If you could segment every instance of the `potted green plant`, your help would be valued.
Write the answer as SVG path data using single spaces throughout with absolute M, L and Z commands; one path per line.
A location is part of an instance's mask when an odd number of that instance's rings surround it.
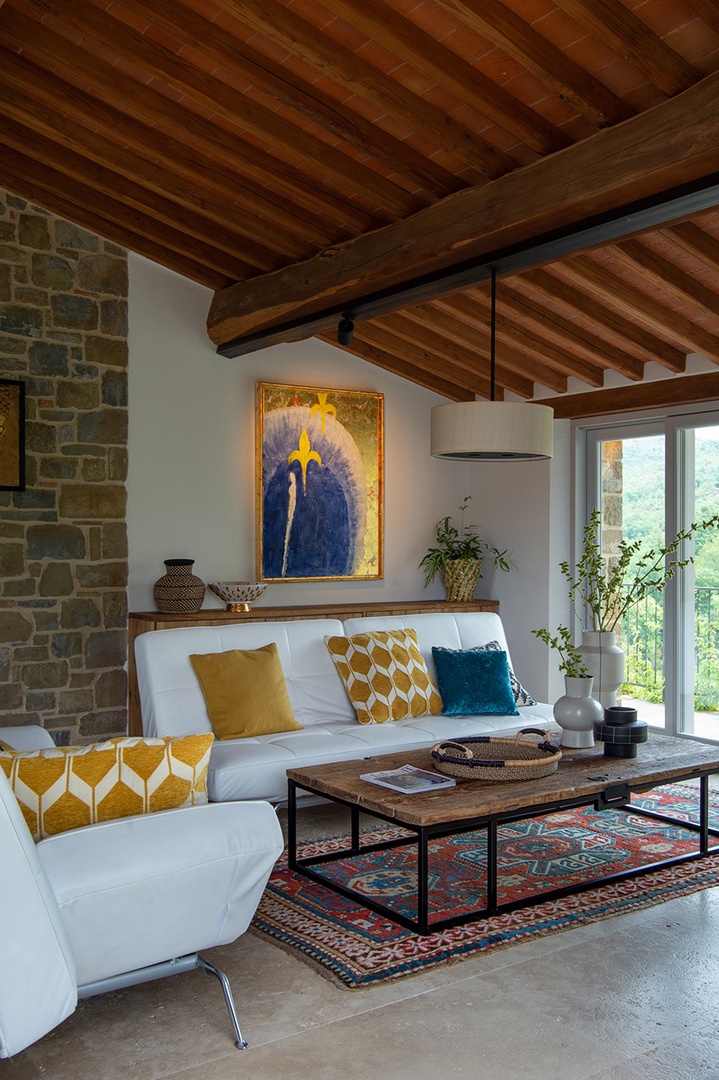
M 559 625 L 554 636 L 545 628 L 531 630 L 533 634 L 550 647 L 558 652 L 560 659 L 559 669 L 565 676 L 565 694 L 556 700 L 553 709 L 554 719 L 562 730 L 561 745 L 574 748 L 588 748 L 594 746 L 594 725 L 603 718 L 603 709 L 599 702 L 591 696 L 594 681 L 578 648 L 573 642 L 571 631 L 565 626 Z
M 418 566 L 425 570 L 425 588 L 439 575 L 447 591 L 447 599 L 451 601 L 470 601 L 481 575 L 483 561 L 486 556 L 492 556 L 495 567 L 507 573 L 510 568 L 506 558 L 507 550 L 500 551 L 483 540 L 478 534 L 478 526 L 465 524 L 465 513 L 471 500 L 467 495 L 459 509 L 461 516 L 459 528 L 455 525 L 450 515 L 436 522 L 435 546 L 430 547 Z

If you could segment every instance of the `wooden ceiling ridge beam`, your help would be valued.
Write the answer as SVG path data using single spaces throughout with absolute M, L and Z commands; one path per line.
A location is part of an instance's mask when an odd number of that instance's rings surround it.
M 126 178 L 138 174 L 130 155 L 119 152 L 115 162 L 97 161 L 97 157 L 86 144 L 82 130 L 66 118 L 53 130 L 34 123 L 34 116 L 25 114 L 25 123 L 9 119 L 9 113 L 22 119 L 24 113 L 8 101 L 0 82 L 0 131 L 6 144 L 41 162 L 47 162 L 66 178 L 89 185 L 103 197 L 115 196 L 121 203 L 139 210 L 157 223 L 152 235 L 156 238 L 166 235 L 166 226 L 178 229 L 181 235 L 187 235 L 206 243 L 235 261 L 238 250 L 253 273 L 260 269 L 270 270 L 282 264 L 281 256 L 248 236 L 234 230 L 231 220 L 236 215 L 228 214 L 223 221 L 205 215 L 199 207 L 172 200 L 159 193 L 162 189 L 158 182 L 150 186 L 144 186 Z
M 402 17 L 387 4 L 374 0 L 324 0 L 323 6 L 366 34 L 370 38 L 437 82 L 441 86 L 541 155 L 554 152 L 572 141 L 561 128 L 555 126 L 483 73 L 407 18 Z
M 68 24 L 91 36 L 130 64 L 233 124 L 243 127 L 265 143 L 270 139 L 280 157 L 284 154 L 308 165 L 310 174 L 323 178 L 329 187 L 349 197 L 356 197 L 358 190 L 372 203 L 377 201 L 393 208 L 395 213 L 403 214 L 417 208 L 417 198 L 393 182 L 308 132 L 300 130 L 289 121 L 213 76 L 194 67 L 185 60 L 120 22 L 113 14 L 113 9 L 101 11 L 85 0 L 75 0 L 69 5 L 62 0 L 43 0 L 43 7 L 55 15 L 57 30 Z
M 637 67 L 661 90 L 668 95 L 675 95 L 690 87 L 701 78 L 701 74 L 633 13 L 617 0 L 556 0 L 562 10 L 623 59 Z
M 69 80 L 81 78 L 90 82 L 94 90 L 112 103 L 108 107 L 120 109 L 126 116 L 142 121 L 153 121 L 161 129 L 170 129 L 178 140 L 184 139 L 237 171 L 240 179 L 256 183 L 260 191 L 267 189 L 267 198 L 284 199 L 288 206 L 296 206 L 311 214 L 310 220 L 324 218 L 336 226 L 363 231 L 378 226 L 377 217 L 337 195 L 330 194 L 309 178 L 300 175 L 290 166 L 275 160 L 266 152 L 226 130 L 208 126 L 202 118 L 183 108 L 149 86 L 140 87 L 136 81 L 88 52 L 69 47 L 70 43 L 10 7 L 3 19 L 3 39 L 30 56 L 59 71 Z M 73 86 L 76 96 L 83 92 Z
M 707 180 L 719 169 L 719 73 L 712 73 L 689 90 L 632 119 L 484 185 L 456 193 L 410 217 L 338 245 L 308 261 L 218 292 L 212 300 L 207 330 L 214 343 L 223 347 L 237 339 L 320 313 L 351 308 L 353 303 L 384 292 L 387 305 L 407 306 L 408 284 L 430 274 L 435 297 L 443 288 L 433 277 L 445 276 L 444 291 L 450 290 L 446 278 L 460 267 L 481 262 L 511 248 L 525 250 L 554 230 L 576 229 L 591 216 L 621 212 L 622 223 L 626 220 L 625 207 L 640 200 L 656 200 L 677 187 Z M 487 276 L 485 264 L 474 280 Z
M 434 197 L 446 195 L 465 185 L 450 172 L 413 148 L 411 144 L 396 138 L 382 128 L 323 93 L 315 85 L 310 89 L 285 66 L 276 63 L 236 38 L 230 38 L 225 31 L 214 23 L 200 17 L 186 7 L 168 6 L 165 0 L 124 0 L 124 6 L 137 13 L 145 15 L 149 21 L 194 50 L 199 51 L 233 71 L 244 74 L 257 87 L 276 98 L 281 104 L 325 128 L 369 157 L 377 157 L 395 173 L 408 179 L 413 187 L 418 185 Z
M 696 351 L 713 361 L 719 362 L 719 338 L 675 312 L 666 308 L 634 287 L 627 284 L 585 256 L 578 256 L 565 261 L 557 269 L 562 276 L 578 283 L 601 291 L 607 303 L 629 314 L 631 318 L 640 320 L 681 347 L 686 352 Z
M 719 10 L 716 4 L 716 0 L 688 0 L 688 5 L 690 9 L 694 11 L 705 24 L 719 36 Z
M 549 41 L 498 0 L 439 0 L 440 5 L 455 14 L 468 26 L 517 60 L 562 99 L 568 101 L 593 123 L 600 127 L 615 124 L 631 116 L 634 110 L 602 83 L 587 72 L 555 45 Z
M 645 362 L 656 361 L 676 373 L 684 372 L 686 365 L 686 354 L 653 334 L 646 328 L 610 309 L 601 307 L 594 298 L 555 276 L 555 266 L 550 266 L 548 270 L 538 269 L 528 271 L 522 275 L 522 282 L 566 306 L 596 327 L 600 332 L 633 344 L 645 355 Z
M 463 160 L 490 179 L 514 169 L 518 163 L 514 157 L 500 150 L 425 99 L 420 97 L 349 50 L 326 39 L 308 22 L 291 10 L 272 0 L 214 0 L 218 6 L 275 43 L 280 42 L 294 55 L 298 56 L 341 85 L 352 89 L 359 98 L 370 103 L 435 143 L 437 148 L 458 152 Z

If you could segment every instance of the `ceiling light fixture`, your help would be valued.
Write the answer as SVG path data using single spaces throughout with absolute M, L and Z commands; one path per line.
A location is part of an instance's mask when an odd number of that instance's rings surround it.
M 338 333 L 337 337 L 339 345 L 348 346 L 352 343 L 355 326 L 351 313 L 344 312 L 338 326 Z
M 496 267 L 491 268 L 490 379 L 490 401 L 479 400 L 436 406 L 431 411 L 431 456 L 439 459 L 465 461 L 541 460 L 551 458 L 553 451 L 553 411 L 550 407 L 536 403 L 495 401 L 496 335 Z

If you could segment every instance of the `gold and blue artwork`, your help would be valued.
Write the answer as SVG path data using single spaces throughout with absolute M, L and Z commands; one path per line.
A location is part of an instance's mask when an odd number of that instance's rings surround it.
M 260 383 L 258 389 L 257 458 L 258 518 L 258 579 L 265 581 L 340 580 L 378 579 L 382 577 L 383 535 L 383 394 Z

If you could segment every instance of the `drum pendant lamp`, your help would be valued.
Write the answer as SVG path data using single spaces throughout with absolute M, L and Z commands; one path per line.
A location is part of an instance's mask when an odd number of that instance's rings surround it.
M 553 411 L 550 407 L 536 403 L 495 401 L 496 305 L 496 269 L 491 267 L 490 379 L 490 399 L 451 403 L 434 407 L 431 411 L 431 456 L 438 459 L 464 461 L 479 461 L 544 460 L 553 457 Z

